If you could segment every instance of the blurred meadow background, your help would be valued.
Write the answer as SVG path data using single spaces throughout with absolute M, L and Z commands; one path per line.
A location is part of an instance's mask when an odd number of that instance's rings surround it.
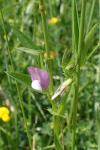
M 87 46 L 88 52 L 84 54 L 84 49 L 81 45 L 81 60 L 83 60 L 83 65 L 79 65 L 80 70 L 79 81 L 79 86 L 77 94 L 78 99 L 77 112 L 76 110 L 77 124 L 74 119 L 72 127 L 68 126 L 68 120 L 71 109 L 71 105 L 74 93 L 73 88 L 74 79 L 77 62 L 77 58 L 76 53 L 73 48 L 74 46 L 72 30 L 73 30 L 73 23 L 75 23 L 78 15 L 79 25 L 81 21 L 81 13 L 83 0 L 76 0 L 74 4 L 77 4 L 77 16 L 73 4 L 73 0 L 4 0 L 0 0 L 0 150 L 73 150 L 100 150 L 100 109 L 99 111 L 100 103 L 100 43 L 100 28 L 100 0 L 87 0 L 85 5 L 84 30 L 83 37 L 92 29 L 91 38 L 88 38 L 87 43 L 90 46 Z M 50 76 L 50 88 L 45 91 L 41 92 L 32 89 L 31 84 L 31 77 L 28 71 L 28 66 L 31 66 L 47 70 Z M 52 102 L 51 98 L 59 85 L 69 78 L 73 80 L 71 84 L 63 93 L 58 94 L 58 97 Z M 88 59 L 84 60 L 86 56 L 92 56 Z M 48 46 L 50 50 L 46 51 L 46 46 Z M 76 26 L 75 35 L 77 35 L 76 30 L 78 29 Z M 73 127 L 75 124 L 75 130 Z

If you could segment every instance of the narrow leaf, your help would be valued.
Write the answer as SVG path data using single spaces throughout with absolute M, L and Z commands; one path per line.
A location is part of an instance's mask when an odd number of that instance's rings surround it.
M 90 48 L 92 41 L 94 37 L 94 33 L 95 33 L 98 26 L 98 24 L 95 24 L 91 29 L 87 35 L 86 36 L 84 42 L 84 48 L 85 46 L 84 50 L 86 51 Z
M 94 33 L 95 33 L 98 25 L 98 24 L 95 24 L 86 36 L 84 41 L 84 48 L 83 48 L 82 56 L 81 56 L 81 64 L 84 64 L 85 61 L 88 55 L 91 53 L 91 51 L 89 52 L 89 50 L 93 42 L 94 39 Z M 89 54 L 88 53 L 89 53 Z
M 91 58 L 91 56 L 95 53 L 98 48 L 100 48 L 100 42 L 91 52 L 91 54 L 90 52 L 87 58 L 87 60 Z
M 14 79 L 19 82 L 23 84 L 28 85 L 30 86 L 31 84 L 31 80 L 30 76 L 27 75 L 22 73 L 14 72 L 6 72 L 6 74 L 7 74 Z
M 31 54 L 35 56 L 39 56 L 42 52 L 38 50 L 31 49 L 23 47 L 17 47 L 19 48 L 15 48 L 18 50 L 26 53 Z
M 54 143 L 53 145 L 47 146 L 42 149 L 44 150 L 48 150 L 56 148 L 55 147 Z
M 86 34 L 87 33 L 88 33 L 89 30 L 91 25 L 92 18 L 94 10 L 96 0 L 93 0 L 92 3 L 91 9 L 90 10 L 89 17 L 87 21 L 88 21 L 87 28 Z
M 86 0 L 82 0 L 82 4 L 81 13 L 80 24 L 79 33 L 79 37 L 78 50 L 78 57 L 80 58 L 81 53 L 82 54 L 84 39 L 84 32 L 85 20 L 85 16 L 86 4 Z
M 67 117 L 63 115 L 58 112 L 55 112 L 50 109 L 47 109 L 47 110 L 51 115 L 60 117 L 61 118 L 65 118 Z
M 96 119 L 97 131 L 97 138 L 98 146 L 98 150 L 100 150 L 100 105 L 98 104 L 97 103 L 96 110 Z
M 34 97 L 32 93 L 31 92 L 32 99 L 33 99 L 38 110 L 42 116 L 44 120 L 45 119 L 46 121 L 46 117 L 43 111 L 41 106 L 38 102 Z
M 30 38 L 20 31 L 18 31 L 18 30 L 14 28 L 14 33 L 17 38 L 18 38 L 21 43 L 22 46 L 33 49 L 38 50 L 44 49 L 40 46 L 38 46 L 33 43 L 31 38 Z
M 72 41 L 73 47 L 75 44 L 75 48 L 77 52 L 78 46 L 79 32 L 78 18 L 78 13 L 77 9 L 76 0 L 72 0 L 72 33 L 73 31 L 72 35 L 73 33 L 72 37 Z M 74 44 L 74 42 L 75 42 L 75 43 Z
M 65 67 L 70 61 L 72 57 L 72 51 L 68 49 L 65 49 L 62 60 L 62 65 Z

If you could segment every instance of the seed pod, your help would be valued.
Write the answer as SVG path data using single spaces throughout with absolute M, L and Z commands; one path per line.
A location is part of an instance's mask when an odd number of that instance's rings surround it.
M 52 95 L 52 100 L 55 100 L 57 97 L 62 95 L 63 93 L 68 87 L 72 82 L 72 79 L 70 77 L 69 79 L 63 82 L 58 88 L 55 92 L 53 96 Z

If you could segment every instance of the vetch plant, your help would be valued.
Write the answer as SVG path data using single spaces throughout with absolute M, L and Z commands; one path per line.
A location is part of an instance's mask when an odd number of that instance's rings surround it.
M 49 76 L 47 71 L 37 68 L 31 67 L 30 68 L 29 66 L 28 71 L 31 76 L 32 82 L 31 86 L 32 84 L 32 88 L 40 91 L 48 89 L 48 88 L 50 81 Z
M 63 53 L 62 67 L 64 74 L 65 80 L 57 90 L 54 94 L 53 72 L 52 67 L 53 69 L 53 60 L 47 55 L 46 55 L 45 60 L 45 66 L 47 71 L 38 68 L 30 67 L 28 69 L 29 74 L 31 75 L 32 83 L 32 88 L 34 89 L 42 92 L 43 90 L 48 89 L 47 95 L 50 103 L 52 107 L 53 122 L 54 140 L 54 145 L 56 150 L 64 150 L 65 146 L 63 142 L 64 140 L 63 134 L 64 120 L 66 117 L 65 113 L 66 111 L 67 100 L 70 94 L 72 95 L 71 106 L 68 113 L 67 118 L 67 131 L 71 133 L 72 135 L 71 142 L 72 140 L 71 145 L 66 147 L 72 149 L 70 150 L 75 150 L 75 147 L 77 147 L 76 142 L 75 144 L 76 137 L 77 115 L 78 103 L 80 103 L 79 98 L 79 93 L 81 69 L 83 65 L 84 66 L 86 62 L 95 52 L 100 46 L 100 44 L 96 44 L 98 45 L 92 49 L 91 48 L 91 43 L 93 39 L 95 31 L 96 31 L 98 24 L 95 24 L 90 30 L 90 24 L 92 19 L 94 4 L 95 4 L 93 1 L 92 5 L 93 5 L 90 13 L 91 13 L 87 28 L 85 31 L 85 20 L 86 4 L 86 0 L 82 0 L 81 3 L 81 12 L 80 17 L 78 13 L 76 0 L 72 0 L 72 45 L 70 49 L 71 50 L 66 50 L 64 54 Z M 47 54 L 56 53 L 51 51 L 52 47 L 50 43 L 50 35 L 48 27 L 48 23 L 53 25 L 59 22 L 58 18 L 53 17 L 47 23 L 47 17 L 45 1 L 44 0 L 40 0 L 39 6 L 41 15 L 43 31 L 45 46 L 45 52 L 44 54 Z M 30 51 L 26 51 L 23 47 L 22 51 L 35 55 L 39 55 L 42 57 L 41 62 L 43 65 L 43 55 L 40 54 L 42 53 L 37 53 Z M 24 39 L 30 41 L 29 39 L 25 38 L 21 32 L 20 34 L 23 38 Z M 37 51 L 40 50 L 38 46 L 33 46 Z M 68 89 L 68 91 L 65 90 L 67 86 L 71 86 L 72 87 Z M 30 49 L 32 49 L 31 45 L 31 41 L 29 45 L 28 43 Z M 25 45 L 27 44 L 22 41 Z M 58 99 L 57 101 L 54 99 Z M 50 80 L 49 78 L 50 75 Z M 63 95 L 61 94 L 64 93 Z
M 66 47 L 65 51 L 60 53 L 55 50 L 53 50 L 56 46 L 54 42 L 52 42 L 50 30 L 51 26 L 49 25 L 54 25 L 61 22 L 60 17 L 52 17 L 48 22 L 48 18 L 47 2 L 44 0 L 40 0 L 35 4 L 39 4 L 39 10 L 41 15 L 39 21 L 41 17 L 42 27 L 41 26 L 42 34 L 38 37 L 43 39 L 36 42 L 29 37 L 23 32 L 19 31 L 15 28 L 13 28 L 15 36 L 19 39 L 22 46 L 15 49 L 27 54 L 28 55 L 32 55 L 32 60 L 34 56 L 34 64 L 29 61 L 29 64 L 26 64 L 26 66 L 31 66 L 28 69 L 28 73 L 26 74 L 15 72 L 14 68 L 11 71 L 7 70 L 6 72 L 8 76 L 25 85 L 25 88 L 28 88 L 27 92 L 24 94 L 29 93 L 28 100 L 29 107 L 27 107 L 26 102 L 27 97 L 25 94 L 25 102 L 23 98 L 23 95 L 17 86 L 19 101 L 21 108 L 23 116 L 26 131 L 29 143 L 31 150 L 32 144 L 29 129 L 33 124 L 31 116 L 31 111 L 33 111 L 33 105 L 31 103 L 31 99 L 35 97 L 35 92 L 41 92 L 42 96 L 45 92 L 45 96 L 43 98 L 47 97 L 50 109 L 49 114 L 51 115 L 50 122 L 51 120 L 53 135 L 49 138 L 53 137 L 53 139 L 48 142 L 51 149 L 60 150 L 64 150 L 69 149 L 73 150 L 78 149 L 78 145 L 76 143 L 77 116 L 78 108 L 79 103 L 81 107 L 80 95 L 81 77 L 82 67 L 84 67 L 86 63 L 96 51 L 100 47 L 100 43 L 93 47 L 91 46 L 93 41 L 95 32 L 97 31 L 98 23 L 91 25 L 96 0 L 93 0 L 92 5 L 90 12 L 90 16 L 87 23 L 86 20 L 86 16 L 87 0 L 81 0 L 81 8 L 79 14 L 78 5 L 76 0 L 72 0 L 72 42 L 69 49 L 66 43 L 65 47 Z M 9 112 L 6 108 L 0 109 L 0 117 L 2 120 L 9 121 Z M 41 107 L 38 103 L 37 99 L 33 101 L 35 101 L 36 107 L 45 120 L 44 113 Z M 60 80 L 54 80 L 54 67 L 58 69 L 56 73 L 58 73 Z M 56 67 L 54 60 L 60 59 Z M 38 117 L 34 119 L 37 124 L 39 122 Z M 24 110 L 24 106 L 28 113 L 28 118 Z M 36 44 L 42 41 L 43 44 L 40 45 Z M 42 149 L 49 149 L 46 147 Z M 58 83 L 58 82 L 60 82 L 60 87 Z M 60 74 L 58 70 L 62 73 Z M 30 124 L 27 126 L 28 122 Z M 49 110 L 47 107 L 46 110 Z M 9 61 L 13 62 L 12 60 Z

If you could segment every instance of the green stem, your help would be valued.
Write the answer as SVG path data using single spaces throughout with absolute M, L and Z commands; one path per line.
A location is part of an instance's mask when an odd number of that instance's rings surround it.
M 75 48 L 75 53 L 77 57 L 78 45 L 79 31 L 79 25 L 78 16 L 77 9 L 76 0 L 72 0 L 72 49 L 74 50 Z
M 100 41 L 100 21 L 99 23 L 99 43 Z M 99 1 L 99 21 L 100 19 L 100 0 Z
M 76 73 L 75 85 L 75 89 L 74 92 L 75 90 L 74 98 L 72 106 L 72 150 L 75 150 L 75 136 L 76 124 L 77 118 L 76 120 L 77 116 L 77 109 L 79 93 L 79 86 L 80 72 L 80 63 L 82 50 L 84 38 L 84 31 L 85 17 L 85 12 L 86 0 L 82 0 L 82 8 L 80 22 L 79 36 L 78 51 L 78 56 L 76 66 L 77 64 Z
M 82 0 L 82 4 L 81 13 L 80 23 L 79 36 L 78 50 L 78 60 L 79 62 L 77 63 L 80 63 L 81 56 L 80 56 L 82 52 L 82 48 L 84 43 L 84 33 L 85 19 L 85 12 L 86 4 L 86 0 Z
M 76 149 L 75 148 L 75 132 L 76 128 L 77 116 L 77 108 L 78 104 L 79 90 L 79 86 L 80 72 L 80 67 L 79 64 L 76 70 L 78 70 L 76 72 L 76 76 L 74 80 L 75 81 L 74 86 L 74 95 L 73 100 L 71 105 L 71 109 L 69 119 L 68 126 L 69 128 L 72 127 L 72 150 Z
M 46 11 L 45 4 L 44 0 L 40 0 L 40 9 L 42 21 L 43 29 L 44 38 L 45 42 L 45 49 L 47 53 L 51 50 L 51 48 L 49 40 L 49 33 L 47 24 L 46 15 Z M 53 77 L 52 66 L 52 61 L 50 60 L 46 60 L 47 64 L 47 66 L 50 76 L 50 95 L 54 94 L 53 93 L 53 80 L 52 75 Z
M 49 40 L 49 34 L 47 22 L 46 17 L 46 11 L 45 4 L 44 0 L 40 0 L 40 8 L 42 21 L 44 36 L 45 43 L 45 47 L 47 54 L 51 49 L 51 48 Z M 59 129 L 60 131 L 59 124 L 59 118 L 54 114 L 53 118 L 54 130 L 54 135 L 55 149 L 58 150 L 62 150 L 61 141 L 60 143 L 59 135 L 60 135 L 59 131 L 60 133 Z M 52 109 L 54 113 L 55 111 L 56 113 L 57 109 L 55 102 L 52 102 L 51 100 L 51 96 L 53 93 L 53 79 L 52 64 L 52 60 L 48 60 L 47 58 L 46 63 L 47 61 L 47 66 L 50 76 L 50 85 L 49 96 L 48 96 L 52 105 Z
M 79 88 L 80 72 L 80 65 L 81 55 L 83 48 L 82 49 L 84 42 L 84 32 L 85 16 L 86 0 L 82 0 L 82 4 L 81 15 L 80 21 L 79 36 L 78 51 L 78 55 L 75 61 L 76 65 L 76 74 L 74 80 L 75 84 L 74 82 L 74 95 L 73 100 L 71 106 L 70 116 L 68 117 L 70 117 L 69 120 L 69 128 L 71 123 L 72 125 L 72 150 L 75 150 L 75 138 L 76 132 L 75 134 L 76 130 L 77 114 L 77 110 L 79 95 Z
M 75 83 L 76 81 L 75 86 L 75 91 L 74 95 L 75 93 L 72 107 L 72 150 L 76 149 L 75 148 L 75 133 L 76 129 L 77 115 L 77 109 L 78 103 L 78 99 L 79 95 L 78 97 L 79 93 L 79 86 L 80 72 L 80 66 L 78 66 L 76 75 L 76 79 Z
M 29 132 L 27 125 L 27 120 L 25 114 L 24 107 L 23 106 L 21 94 L 19 90 L 18 84 L 16 82 L 16 87 L 18 95 L 19 102 L 21 109 L 22 112 L 24 125 L 26 134 L 28 139 L 29 145 L 30 150 L 32 149 L 31 140 Z
M 75 93 L 73 102 L 72 111 L 72 116 L 73 114 L 72 119 L 72 150 L 75 150 L 75 136 L 76 124 L 77 118 L 76 120 L 77 116 L 77 109 L 79 93 L 79 86 L 80 72 L 80 63 L 82 50 L 84 38 L 84 30 L 85 18 L 85 14 L 86 0 L 82 0 L 82 8 L 80 22 L 79 36 L 78 51 L 77 65 L 76 63 L 77 66 L 76 71 L 75 87 Z
M 61 120 L 58 116 L 54 116 L 54 138 L 55 146 L 55 150 L 64 150 L 63 145 L 61 143 L 60 130 L 61 132 Z
M 97 127 L 97 133 L 98 131 L 97 137 L 98 149 L 99 150 L 100 150 L 100 122 Z
M 43 31 L 45 43 L 45 47 L 47 52 L 50 50 L 49 39 L 49 35 L 47 23 L 46 18 L 46 10 L 44 0 L 40 0 L 40 8 L 42 21 L 43 27 Z
M 99 116 L 100 112 L 100 108 L 99 110 L 100 106 L 99 104 L 96 109 L 96 120 L 97 132 L 97 138 L 98 150 L 100 150 L 100 114 Z

